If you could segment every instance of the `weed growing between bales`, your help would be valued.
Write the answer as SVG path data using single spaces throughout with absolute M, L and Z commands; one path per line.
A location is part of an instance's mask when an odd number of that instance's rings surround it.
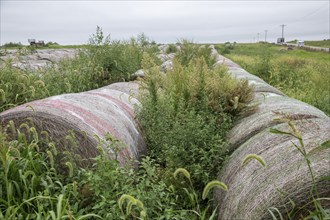
M 177 167 L 184 167 L 190 171 L 195 178 L 196 188 L 201 189 L 209 181 L 215 178 L 226 153 L 225 135 L 232 125 L 234 117 L 241 111 L 252 98 L 252 89 L 248 86 L 246 81 L 239 81 L 230 77 L 226 72 L 226 68 L 222 67 L 213 70 L 209 69 L 206 61 L 200 57 L 196 57 L 189 63 L 187 67 L 178 62 L 174 62 L 174 69 L 168 72 L 166 77 L 161 74 L 156 66 L 149 63 L 146 79 L 144 81 L 145 89 L 148 91 L 142 99 L 142 109 L 139 115 L 140 121 L 145 129 L 147 139 L 151 157 L 159 158 L 158 163 L 173 172 Z
M 0 96 L 0 111 L 33 100 L 64 93 L 85 91 L 118 81 L 130 80 L 130 74 L 143 67 L 147 75 L 142 81 L 142 108 L 138 110 L 138 117 L 145 131 L 149 152 L 141 161 L 138 171 L 132 167 L 120 165 L 116 159 L 109 160 L 108 153 L 118 148 L 116 141 L 108 135 L 100 142 L 98 147 L 100 154 L 92 159 L 92 165 L 83 168 L 79 168 L 79 156 L 72 154 L 70 148 L 77 147 L 73 137 L 68 134 L 68 149 L 63 153 L 57 152 L 55 142 L 47 138 L 46 131 L 37 132 L 33 126 L 24 124 L 16 128 L 11 124 L 0 128 L 0 219 L 216 219 L 215 207 L 211 206 L 212 200 L 209 192 L 214 186 L 227 190 L 226 184 L 214 180 L 226 157 L 226 134 L 239 114 L 244 110 L 252 98 L 253 90 L 245 81 L 239 81 L 228 76 L 225 67 L 211 68 L 214 63 L 208 47 L 200 47 L 185 41 L 174 60 L 173 70 L 167 72 L 166 76 L 158 70 L 159 61 L 154 55 L 157 48 L 142 35 L 137 39 L 121 42 L 111 41 L 103 36 L 102 30 L 98 28 L 89 45 L 74 59 L 38 72 L 23 71 L 12 67 L 9 62 L 1 69 Z M 290 82 L 292 88 L 301 89 L 304 82 L 300 76 L 313 77 L 312 82 L 320 84 L 320 92 L 325 87 L 318 73 L 314 73 L 316 65 L 294 73 L 298 69 L 311 64 L 309 60 L 283 58 L 281 66 L 276 69 L 273 63 L 274 57 L 265 50 L 253 67 L 256 72 L 278 84 L 285 85 Z M 237 45 L 229 51 L 235 53 Z M 247 62 L 254 62 L 252 59 L 245 57 Z M 325 103 L 320 99 L 321 107 Z
M 155 56 L 156 47 L 148 42 L 144 35 L 126 42 L 110 42 L 110 38 L 104 38 L 102 30 L 98 28 L 90 43 L 76 58 L 37 72 L 24 71 L 12 67 L 9 62 L 1 70 L 1 111 L 26 102 L 54 95 L 71 92 L 79 92 L 92 89 L 118 81 L 130 80 L 130 74 L 143 67 L 146 72 L 146 78 L 141 82 L 144 87 L 142 102 L 143 106 L 138 115 L 145 130 L 150 153 L 141 160 L 138 172 L 132 167 L 120 165 L 116 159 L 109 160 L 109 152 L 118 148 L 116 141 L 108 135 L 99 144 L 99 156 L 91 159 L 92 165 L 83 168 L 79 167 L 79 155 L 73 155 L 71 148 L 78 147 L 73 137 L 68 134 L 68 149 L 63 153 L 57 152 L 55 142 L 49 139 L 45 131 L 37 132 L 32 125 L 25 124 L 15 128 L 13 124 L 6 126 L 2 125 L 0 133 L 0 187 L 0 219 L 161 219 L 216 219 L 216 214 L 209 195 L 213 187 L 228 188 L 225 184 L 214 180 L 226 156 L 226 144 L 225 135 L 237 115 L 242 111 L 252 98 L 252 88 L 248 86 L 246 81 L 240 81 L 230 78 L 224 67 L 211 70 L 214 60 L 209 56 L 210 50 L 206 47 L 201 48 L 189 43 L 184 44 L 180 53 L 174 61 L 174 69 L 165 76 L 158 69 L 159 61 Z

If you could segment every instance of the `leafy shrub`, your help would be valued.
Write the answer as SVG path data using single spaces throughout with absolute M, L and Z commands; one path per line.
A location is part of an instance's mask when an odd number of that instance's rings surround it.
M 246 105 L 252 98 L 252 88 L 248 86 L 246 81 L 239 81 L 230 77 L 226 72 L 226 68 L 222 67 L 210 71 L 206 62 L 203 58 L 197 58 L 192 60 L 187 67 L 175 60 L 173 71 L 169 71 L 165 78 L 151 62 L 147 63 L 148 57 L 144 57 L 144 66 L 147 71 L 147 75 L 144 82 L 144 86 L 148 92 L 142 99 L 142 107 L 139 117 L 141 124 L 145 128 L 150 154 L 153 158 L 158 158 L 157 162 L 165 168 L 172 171 L 179 167 L 184 167 L 189 170 L 195 178 L 195 183 L 196 189 L 200 189 L 209 181 L 215 177 L 219 169 L 224 158 L 226 146 L 225 139 L 226 132 L 230 129 L 234 116 L 241 112 Z
M 181 50 L 178 51 L 176 56 L 175 57 L 176 60 L 184 66 L 188 66 L 190 62 L 196 58 L 204 58 L 205 62 L 206 62 L 208 67 L 211 68 L 212 66 L 216 61 L 214 57 L 210 56 L 211 50 L 210 48 L 205 45 L 201 45 L 195 44 L 186 40 L 182 40 L 181 42 L 182 46 L 181 45 Z
M 100 27 L 97 27 L 96 34 L 94 34 L 90 40 L 90 45 L 86 53 L 85 51 L 80 55 L 84 56 L 92 62 L 97 63 L 102 70 L 104 75 L 103 81 L 107 81 L 107 85 L 111 82 L 118 81 L 126 81 L 130 79 L 131 74 L 142 68 L 141 67 L 141 62 L 143 53 L 146 52 L 150 54 L 153 58 L 159 62 L 154 54 L 156 46 L 150 44 L 147 37 L 143 34 L 139 35 L 137 39 L 133 38 L 129 41 L 110 41 L 110 35 L 104 38 L 102 30 Z

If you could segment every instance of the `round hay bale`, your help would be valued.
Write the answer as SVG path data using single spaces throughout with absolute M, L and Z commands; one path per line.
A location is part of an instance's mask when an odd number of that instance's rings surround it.
M 213 67 L 215 67 L 221 65 L 226 65 L 228 68 L 228 72 L 231 76 L 236 78 L 239 79 L 248 80 L 249 84 L 254 86 L 255 88 L 255 92 L 269 92 L 284 96 L 286 95 L 274 87 L 273 87 L 268 84 L 263 80 L 256 76 L 249 73 L 245 70 L 240 67 L 239 65 L 224 57 L 218 54 L 214 47 L 211 51 L 211 56 L 215 57 L 217 61 L 214 65 Z
M 288 135 L 271 134 L 269 129 L 273 127 L 283 131 L 289 131 L 289 125 L 283 121 L 273 120 L 277 118 L 286 117 L 296 124 L 296 128 L 301 132 L 306 152 L 310 154 L 309 158 L 315 179 L 315 185 L 318 190 L 318 197 L 330 198 L 330 183 L 321 177 L 330 176 L 330 149 L 316 150 L 320 144 L 330 140 L 330 119 L 321 111 L 314 107 L 307 104 L 285 96 L 282 92 L 272 87 L 257 77 L 250 74 L 233 62 L 214 52 L 219 64 L 221 60 L 228 66 L 229 71 L 234 77 L 246 79 L 256 87 L 254 99 L 250 106 L 257 106 L 253 111 L 244 114 L 229 133 L 229 152 L 232 152 L 228 161 L 219 174 L 218 179 L 228 185 L 229 190 L 225 192 L 221 190 L 214 190 L 215 204 L 218 208 L 218 219 L 272 219 L 268 209 L 274 207 L 278 209 L 284 217 L 291 199 L 299 207 L 303 206 L 312 201 L 311 189 L 313 185 L 312 178 L 303 155 L 292 145 L 300 143 L 295 137 Z M 266 169 L 256 161 L 250 161 L 246 166 L 241 164 L 247 154 L 255 154 L 262 157 L 267 165 Z M 304 210 L 297 212 L 293 218 L 306 214 Z M 324 207 L 330 207 L 330 201 Z
M 134 79 L 140 78 L 144 78 L 145 77 L 145 73 L 143 69 L 139 69 L 141 70 L 138 70 L 134 73 L 131 75 L 131 79 L 136 80 Z
M 173 62 L 172 60 L 168 60 L 164 62 L 163 62 L 160 67 L 160 69 L 164 72 L 166 72 L 173 69 Z
M 66 137 L 69 131 L 73 131 L 75 135 L 79 148 L 74 152 L 79 154 L 83 158 L 88 159 L 94 157 L 98 154 L 97 146 L 99 142 L 99 138 L 103 139 L 107 133 L 111 134 L 113 138 L 123 143 L 126 147 L 119 150 L 118 155 L 118 160 L 123 164 L 132 159 L 137 160 L 140 156 L 146 152 L 146 148 L 141 129 L 135 118 L 134 110 L 134 106 L 140 104 L 135 98 L 126 93 L 116 90 L 105 87 L 82 93 L 72 94 L 68 94 L 46 98 L 46 99 L 34 101 L 0 113 L 0 121 L 3 126 L 7 124 L 12 120 L 17 128 L 28 120 L 32 122 L 38 131 L 47 131 L 50 137 L 58 143 L 58 148 L 63 151 L 66 147 Z M 111 149 L 110 157 L 115 157 L 115 149 Z M 135 84 L 126 84 L 135 88 Z
M 117 82 L 119 83 L 114 83 L 107 86 L 100 88 L 103 89 L 111 89 L 120 91 L 129 95 L 133 97 L 137 100 L 138 100 L 139 94 L 139 83 L 137 82 Z M 133 104 L 137 104 L 140 102 L 137 102 Z
M 279 117 L 276 113 L 288 114 L 296 120 L 312 118 L 322 118 L 326 119 L 327 117 L 323 112 L 316 108 L 312 106 L 297 100 L 287 97 L 275 95 L 259 96 L 257 99 L 256 97 L 251 105 L 257 105 L 252 114 L 245 116 L 238 121 L 236 123 L 229 133 L 228 137 L 229 141 L 229 151 L 231 152 L 243 143 L 256 134 L 263 130 L 279 123 L 280 122 L 273 120 Z
M 286 95 L 274 87 L 269 85 L 269 84 L 256 81 L 251 79 L 252 80 L 248 80 L 249 84 L 253 86 L 255 90 L 255 92 L 268 93 L 278 94 L 279 95 L 284 96 Z
M 293 146 L 292 142 L 299 146 L 298 140 L 292 136 L 275 134 L 270 133 L 269 129 L 265 129 L 252 137 L 233 152 L 229 160 L 220 173 L 219 179 L 228 185 L 229 190 L 226 192 L 219 190 L 215 190 L 215 202 L 219 207 L 218 211 L 219 215 L 218 219 L 272 219 L 268 209 L 272 207 L 279 209 L 283 216 L 286 216 L 285 205 L 290 208 L 289 201 L 290 198 L 299 208 L 312 201 L 310 192 L 313 184 L 312 178 L 308 169 L 307 164 L 302 154 Z M 330 122 L 329 118 L 315 118 L 296 121 L 296 127 L 302 134 L 305 149 L 310 155 L 311 166 L 316 180 L 316 186 L 320 198 L 330 196 L 330 182 L 321 178 L 330 175 L 330 148 L 318 151 L 314 150 L 322 143 L 330 139 Z M 243 166 L 242 161 L 247 154 L 256 154 L 260 156 L 265 160 L 267 167 L 263 167 L 256 161 L 250 161 L 247 165 Z M 282 131 L 290 131 L 288 124 L 280 124 L 273 127 Z M 307 213 L 298 212 L 296 216 Z M 330 204 L 325 204 L 328 208 Z
M 229 68 L 228 73 L 235 77 L 240 79 L 253 80 L 257 82 L 263 83 L 267 83 L 265 81 L 260 78 L 256 76 L 251 74 L 245 70 L 239 67 L 240 68 L 236 67 L 233 67 L 235 68 Z

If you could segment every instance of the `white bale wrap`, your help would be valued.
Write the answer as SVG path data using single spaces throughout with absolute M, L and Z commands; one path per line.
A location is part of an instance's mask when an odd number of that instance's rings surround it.
M 229 133 L 229 150 L 232 154 L 217 178 L 228 186 L 228 191 L 216 190 L 214 194 L 215 204 L 218 208 L 218 219 L 272 219 L 268 208 L 275 207 L 285 216 L 291 199 L 299 207 L 303 206 L 312 201 L 311 192 L 313 181 L 306 162 L 303 156 L 293 144 L 300 146 L 298 139 L 289 135 L 273 134 L 269 132 L 271 127 L 282 131 L 293 132 L 286 122 L 273 119 L 284 117 L 288 117 L 294 122 L 297 129 L 301 132 L 306 152 L 311 153 L 309 157 L 319 198 L 330 197 L 330 185 L 329 180 L 325 180 L 324 176 L 330 176 L 330 149 L 314 150 L 323 143 L 330 140 L 330 119 L 323 112 L 312 106 L 288 97 L 259 78 L 247 72 L 234 62 L 218 54 L 212 45 L 212 54 L 217 60 L 215 66 L 224 64 L 228 67 L 230 74 L 239 79 L 247 79 L 250 85 L 254 85 L 256 89 L 254 101 L 251 105 L 256 105 L 256 109 L 241 118 Z M 265 169 L 256 161 L 251 161 L 243 167 L 242 162 L 247 154 L 255 154 L 262 157 L 267 165 Z M 296 216 L 309 214 L 302 211 L 297 211 Z M 330 205 L 329 203 L 323 203 L 328 209 Z
M 138 84 L 131 82 L 127 83 L 117 83 L 98 89 L 80 93 L 55 96 L 21 105 L 3 112 L 0 115 L 0 121 L 2 125 L 6 125 L 10 120 L 14 121 L 16 128 L 22 123 L 31 118 L 38 131 L 46 130 L 52 139 L 57 141 L 60 149 L 65 147 L 65 138 L 69 130 L 73 131 L 79 144 L 79 148 L 76 152 L 86 159 L 94 157 L 98 154 L 97 146 L 99 141 L 98 137 L 102 139 L 108 133 L 121 142 L 127 147 L 118 151 L 118 159 L 122 164 L 131 159 L 138 160 L 142 154 L 146 153 L 146 148 L 142 133 L 140 126 L 135 117 L 134 108 L 135 105 L 140 105 L 139 101 L 136 99 L 138 91 Z

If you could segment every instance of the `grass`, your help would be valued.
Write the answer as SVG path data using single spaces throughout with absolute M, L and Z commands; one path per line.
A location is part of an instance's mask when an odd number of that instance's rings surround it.
M 328 115 L 330 115 L 330 71 L 329 73 L 330 65 L 330 54 L 322 52 L 307 51 L 298 49 L 288 50 L 286 47 L 259 43 L 261 44 L 239 44 L 226 55 L 229 58 L 240 65 L 249 72 L 258 76 L 270 84 L 276 87 L 289 96 L 310 104 L 322 110 Z M 222 45 L 218 45 L 218 49 L 222 49 Z
M 0 46 L 0 50 L 13 49 L 23 49 L 21 48 L 34 49 L 42 50 L 45 49 L 80 49 L 88 47 L 88 44 L 76 45 L 61 45 L 56 43 L 50 42 L 46 43 L 45 46 L 39 47 L 32 46 L 28 45 L 23 45 L 21 42 L 17 43 L 10 42 Z
M 116 159 L 110 160 L 108 154 L 121 144 L 108 134 L 99 142 L 99 156 L 92 158 L 93 164 L 83 168 L 77 166 L 79 158 L 71 153 L 76 143 L 67 144 L 68 150 L 57 153 L 55 140 L 48 139 L 45 131 L 37 131 L 31 124 L 23 124 L 16 128 L 12 124 L 0 126 L 0 219 L 216 219 L 216 207 L 213 207 L 210 192 L 215 186 L 226 190 L 228 186 L 218 181 L 214 181 L 227 155 L 226 135 L 237 118 L 252 98 L 253 90 L 246 82 L 230 78 L 225 67 L 212 68 L 214 61 L 209 55 L 210 50 L 205 46 L 200 47 L 189 42 L 183 42 L 181 50 L 174 59 L 173 70 L 169 71 L 165 77 L 159 70 L 159 61 L 155 55 L 157 49 L 144 34 L 128 41 L 111 41 L 109 37 L 104 37 L 100 27 L 76 59 L 65 61 L 56 66 L 35 72 L 25 71 L 13 68 L 9 62 L 0 70 L 0 111 L 33 100 L 64 93 L 85 91 L 115 82 L 130 80 L 130 74 L 141 68 L 145 68 L 146 76 L 141 83 L 145 89 L 141 98 L 142 106 L 137 115 L 144 129 L 149 152 L 140 162 L 138 170 L 128 166 L 121 166 Z M 229 54 L 233 54 L 240 46 L 228 44 Z M 262 64 L 260 69 L 273 67 Z M 258 50 L 253 51 L 241 51 L 258 54 Z M 106 150 L 100 146 L 107 145 Z
M 12 125 L 1 125 L 0 136 L 0 219 L 171 219 L 216 219 L 216 213 L 209 195 L 213 187 L 228 188 L 225 184 L 214 180 L 226 156 L 226 144 L 225 135 L 238 114 L 242 111 L 251 98 L 252 90 L 245 81 L 238 81 L 229 77 L 224 67 L 210 69 L 214 61 L 209 56 L 209 49 L 205 47 L 200 48 L 187 42 L 174 62 L 174 69 L 168 73 L 168 77 L 163 78 L 158 68 L 159 62 L 155 55 L 157 48 L 143 35 L 129 41 L 112 41 L 103 35 L 102 29 L 98 28 L 88 44 L 76 59 L 61 62 L 58 66 L 54 66 L 38 71 L 25 71 L 12 67 L 10 61 L 0 70 L 1 111 L 33 100 L 64 93 L 85 91 L 118 81 L 130 80 L 130 74 L 143 67 L 148 75 L 142 84 L 148 89 L 142 101 L 144 106 L 138 115 L 145 130 L 150 153 L 141 160 L 138 171 L 128 166 L 120 166 L 116 159 L 109 160 L 109 152 L 120 144 L 109 135 L 100 141 L 99 156 L 92 158 L 93 164 L 84 168 L 79 168 L 79 157 L 71 153 L 78 143 L 67 144 L 68 149 L 62 153 L 56 151 L 56 141 L 49 139 L 46 131 L 38 131 L 30 124 L 22 124 L 19 128 Z M 102 149 L 101 144 L 108 145 L 107 149 Z
M 123 81 L 130 81 L 132 73 L 142 68 L 142 57 L 143 53 L 149 53 L 155 60 L 155 62 L 160 62 L 155 55 L 155 46 L 146 44 L 146 40 L 139 35 L 137 39 L 133 38 L 129 41 L 111 41 L 108 37 L 104 37 L 101 29 L 99 27 L 96 34 L 90 40 L 90 44 L 80 51 L 76 59 L 65 60 L 57 65 L 52 65 L 38 71 L 18 69 L 12 66 L 11 60 L 6 61 L 0 72 L 0 111 L 34 100 L 65 93 L 72 93 L 86 91 L 108 85 L 114 82 Z M 24 52 L 29 54 L 29 51 Z
M 330 46 L 330 40 L 328 39 L 329 40 L 315 41 L 305 41 L 305 44 L 308 46 L 325 47 L 329 48 Z

